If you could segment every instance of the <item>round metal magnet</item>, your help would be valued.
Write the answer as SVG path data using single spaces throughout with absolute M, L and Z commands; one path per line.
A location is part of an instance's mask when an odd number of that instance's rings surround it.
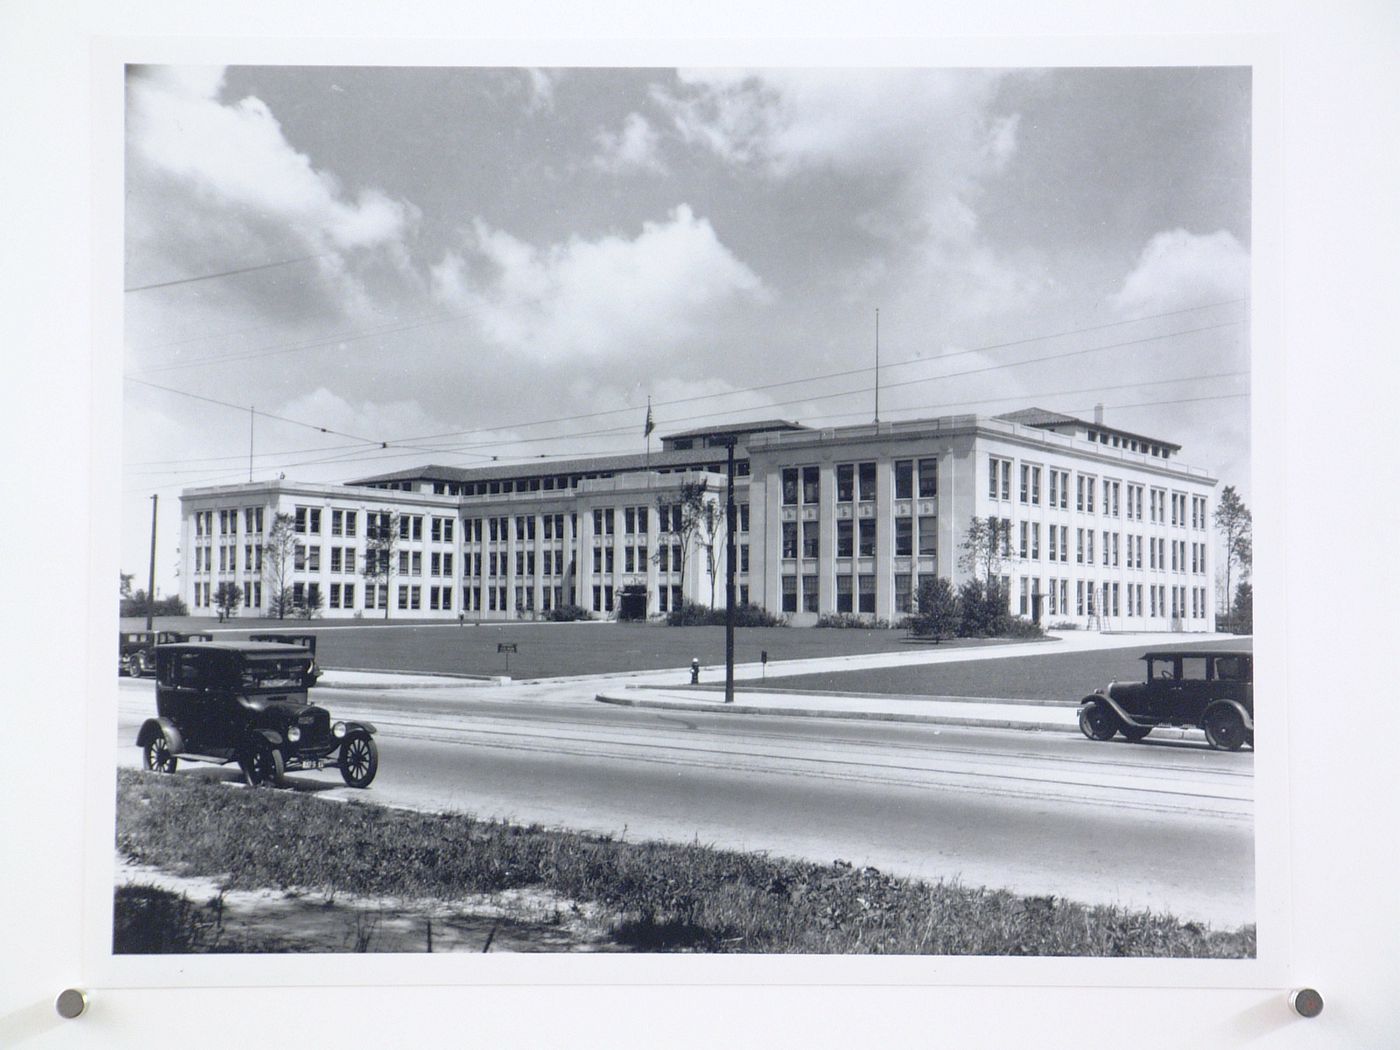
M 88 1005 L 88 997 L 84 991 L 73 988 L 68 988 L 60 992 L 55 1001 L 55 1008 L 60 1017 L 67 1019 L 76 1019 L 84 1013 Z
M 1290 1007 L 1300 1016 L 1306 1018 L 1315 1018 L 1323 1011 L 1323 999 L 1320 993 L 1312 988 L 1301 988 L 1293 991 L 1290 997 Z

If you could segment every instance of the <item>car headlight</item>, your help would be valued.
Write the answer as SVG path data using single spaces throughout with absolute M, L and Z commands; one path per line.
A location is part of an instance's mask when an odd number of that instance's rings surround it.
M 287 741 L 294 743 L 300 740 L 302 734 L 298 726 L 292 726 L 287 729 L 286 735 Z
M 332 730 L 333 736 L 338 739 L 346 736 L 347 728 L 344 722 L 337 722 L 333 725 Z

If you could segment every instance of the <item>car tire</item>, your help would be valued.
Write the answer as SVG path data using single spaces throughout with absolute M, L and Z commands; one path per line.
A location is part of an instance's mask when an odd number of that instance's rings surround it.
M 377 774 L 377 744 L 367 732 L 352 732 L 342 743 L 340 757 L 340 770 L 346 785 L 357 788 L 367 788 Z
M 1120 721 L 1112 709 L 1100 701 L 1092 701 L 1081 707 L 1078 718 L 1080 730 L 1087 738 L 1097 741 L 1106 741 L 1111 739 L 1120 728 Z
M 284 761 L 281 751 L 263 738 L 251 744 L 243 764 L 244 775 L 248 784 L 253 787 L 269 784 L 274 787 L 281 787 L 284 782 Z
M 163 731 L 157 731 L 156 735 L 146 744 L 143 752 L 144 768 L 148 771 L 170 774 L 175 772 L 179 761 L 170 750 L 169 741 Z
M 139 654 L 134 653 L 128 655 L 123 662 L 123 671 L 129 677 L 140 677 L 141 671 L 141 666 Z
M 1238 751 L 1248 739 L 1248 732 L 1238 711 L 1223 703 L 1206 711 L 1202 726 L 1208 742 L 1212 748 L 1231 751 Z
M 1144 739 L 1150 734 L 1152 727 L 1148 726 L 1137 726 L 1123 725 L 1119 730 L 1124 739 L 1131 743 L 1139 742 Z

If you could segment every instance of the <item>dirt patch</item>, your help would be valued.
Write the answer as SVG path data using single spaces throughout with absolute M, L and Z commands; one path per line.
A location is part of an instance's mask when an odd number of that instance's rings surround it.
M 330 895 L 265 889 L 256 891 L 225 889 L 217 879 L 179 876 L 160 869 L 118 861 L 117 885 L 152 886 L 187 897 L 206 925 L 206 950 L 217 952 L 516 952 L 591 952 L 628 950 L 614 941 L 609 918 L 595 905 L 574 903 L 540 890 L 511 890 L 448 901 Z

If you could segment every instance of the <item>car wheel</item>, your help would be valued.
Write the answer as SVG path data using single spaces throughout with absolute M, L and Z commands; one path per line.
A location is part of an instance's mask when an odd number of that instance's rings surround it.
M 123 663 L 123 669 L 125 674 L 130 677 L 139 677 L 141 673 L 141 665 L 138 653 L 128 654 Z
M 263 739 L 253 743 L 243 765 L 245 778 L 250 786 L 259 786 L 267 783 L 279 788 L 284 782 L 284 761 L 280 750 Z
M 1152 727 L 1148 726 L 1135 726 L 1123 725 L 1119 730 L 1122 736 L 1129 742 L 1135 743 L 1140 741 L 1147 737 L 1151 731 Z
M 358 732 L 347 736 L 341 747 L 340 768 L 343 778 L 347 785 L 357 788 L 365 788 L 373 781 L 377 772 L 377 745 L 368 733 Z
M 1081 708 L 1079 715 L 1079 726 L 1084 735 L 1093 741 L 1109 741 L 1119 729 L 1119 720 L 1116 714 L 1103 702 L 1090 702 Z
M 1247 732 L 1238 711 L 1228 705 L 1222 704 L 1206 712 L 1203 725 L 1206 737 L 1211 747 L 1222 750 L 1236 751 L 1240 749 L 1247 740 Z
M 158 732 L 156 736 L 146 744 L 143 755 L 145 770 L 163 773 L 174 773 L 177 767 L 177 759 L 170 749 L 168 740 L 163 732 Z

